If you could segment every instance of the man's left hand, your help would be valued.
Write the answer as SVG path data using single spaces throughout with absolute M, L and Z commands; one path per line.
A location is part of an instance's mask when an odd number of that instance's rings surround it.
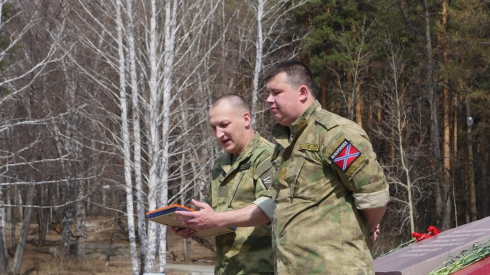
M 378 224 L 375 229 L 375 230 L 370 233 L 370 241 L 372 246 L 374 245 L 378 238 L 380 233 L 380 228 L 379 224 Z

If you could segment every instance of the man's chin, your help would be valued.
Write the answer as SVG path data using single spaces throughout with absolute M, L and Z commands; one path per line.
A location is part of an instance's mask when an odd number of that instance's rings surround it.
M 223 146 L 224 150 L 228 153 L 233 153 L 234 149 L 234 147 L 230 145 L 231 146 Z

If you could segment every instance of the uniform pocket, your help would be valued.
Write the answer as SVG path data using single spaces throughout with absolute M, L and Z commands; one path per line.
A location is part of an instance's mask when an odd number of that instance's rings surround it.
M 290 198 L 299 198 L 304 199 L 315 202 L 319 200 L 325 192 L 325 176 L 323 166 L 316 164 L 304 159 L 300 162 L 295 164 L 290 170 L 295 171 L 290 176 L 291 181 L 290 192 Z

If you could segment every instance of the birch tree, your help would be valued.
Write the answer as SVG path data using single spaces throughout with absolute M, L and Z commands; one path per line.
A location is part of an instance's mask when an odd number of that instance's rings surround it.
M 383 165 L 388 182 L 394 191 L 390 198 L 398 205 L 389 212 L 394 212 L 395 216 L 402 219 L 396 227 L 401 233 L 408 223 L 411 232 L 415 232 L 417 212 L 415 206 L 421 196 L 419 185 L 427 176 L 421 175 L 416 166 L 423 156 L 418 149 L 425 146 L 423 138 L 414 138 L 418 135 L 424 136 L 422 109 L 419 103 L 413 99 L 410 90 L 410 72 L 403 71 L 406 65 L 402 49 L 397 38 L 390 38 L 388 34 L 385 39 L 384 48 L 388 67 L 386 71 L 390 74 L 381 84 L 380 88 L 383 92 L 385 120 L 383 124 L 384 131 L 376 131 L 393 149 L 390 162 Z
M 34 1 L 0 1 L 0 31 L 2 39 L 2 45 L 0 49 L 0 61 L 2 68 L 0 75 L 0 89 L 2 93 L 0 100 L 0 136 L 11 139 L 18 132 L 22 133 L 24 129 L 45 129 L 48 122 L 58 114 L 48 114 L 37 109 L 32 110 L 30 106 L 22 106 L 23 100 L 32 96 L 37 83 L 46 72 L 46 68 L 61 58 L 56 54 L 62 28 L 48 32 L 43 27 L 47 23 L 41 12 L 42 4 Z M 5 231 L 5 210 L 15 207 L 20 207 L 25 210 L 22 221 L 21 237 L 16 244 L 17 249 L 14 256 L 10 271 L 17 274 L 22 263 L 33 204 L 34 186 L 30 187 L 26 201 L 17 205 L 9 200 L 5 203 L 3 189 L 10 193 L 14 188 L 20 191 L 22 187 L 32 183 L 29 177 L 33 171 L 46 163 L 56 162 L 61 159 L 40 157 L 33 154 L 35 149 L 43 139 L 38 135 L 31 139 L 30 137 L 20 138 L 16 135 L 12 141 L 1 140 L 0 147 L 2 153 L 0 191 L 0 251 L 0 274 L 6 274 L 8 269 L 7 245 Z M 45 41 L 49 46 L 38 49 L 36 56 L 32 55 L 33 49 L 34 33 L 45 35 Z M 49 181 L 36 180 L 36 185 L 48 184 Z M 26 113 L 21 113 L 18 109 L 23 109 Z M 39 107 L 43 105 L 40 100 Z M 16 174 L 21 169 L 22 173 Z
M 132 179 L 133 172 L 136 180 L 137 215 L 141 240 L 140 253 L 143 257 L 141 268 L 142 272 L 154 272 L 156 265 L 156 255 L 159 254 L 158 270 L 164 272 L 166 263 L 166 236 L 165 227 L 161 227 L 154 223 L 149 223 L 144 234 L 145 211 L 153 210 L 167 204 L 168 185 L 172 178 L 168 171 L 172 156 L 180 155 L 172 134 L 174 130 L 172 116 L 172 105 L 189 84 L 190 76 L 181 75 L 174 80 L 174 72 L 185 65 L 199 41 L 202 31 L 217 5 L 215 1 L 204 1 L 193 3 L 182 1 L 157 1 L 143 2 L 133 7 L 134 2 L 120 0 L 102 3 L 94 9 L 84 5 L 83 1 L 78 1 L 80 9 L 79 17 L 96 30 L 95 35 L 107 46 L 97 47 L 87 35 L 82 40 L 85 46 L 93 51 L 105 61 L 105 66 L 118 73 L 118 81 L 114 82 L 100 74 L 78 63 L 79 69 L 83 71 L 96 83 L 117 99 L 121 112 L 109 115 L 121 123 L 121 135 L 115 135 L 114 145 L 119 147 L 124 164 L 126 199 L 126 211 L 131 241 L 134 230 L 134 220 L 132 190 L 133 186 Z M 139 165 L 141 149 L 145 151 L 145 168 Z M 133 273 L 138 271 L 135 254 L 132 253 Z M 203 63 L 195 59 L 195 69 L 190 71 L 190 75 L 194 75 L 197 68 Z M 147 140 L 146 148 L 140 149 L 141 139 Z M 143 200 L 143 179 L 148 187 Z M 145 114 L 141 118 L 145 127 L 139 127 L 139 114 Z M 131 103 L 126 99 L 129 88 L 131 92 Z M 132 121 L 126 108 L 131 108 L 133 115 Z M 110 44 L 117 45 L 117 52 L 111 49 Z M 134 135 L 129 135 L 131 124 Z M 120 11 L 113 15 L 112 10 Z M 137 49 L 136 44 L 144 46 Z M 194 38 L 189 34 L 198 34 Z M 142 133 L 141 137 L 134 132 Z
M 288 18 L 293 10 L 306 4 L 309 0 L 294 1 L 280 0 L 245 0 L 252 10 L 255 22 L 254 21 L 255 28 L 251 30 L 249 37 L 253 39 L 252 42 L 255 48 L 255 56 L 250 65 L 253 69 L 252 78 L 251 111 L 253 124 L 255 127 L 257 113 L 263 111 L 258 109 L 258 93 L 261 87 L 260 82 L 264 64 L 269 63 L 274 61 L 273 56 L 274 54 L 278 55 L 281 50 L 287 47 L 293 48 L 286 58 L 292 58 L 298 54 L 298 48 L 295 49 L 295 44 L 304 38 L 294 34 L 290 39 L 286 38 L 289 30 L 287 26 Z M 285 58 L 283 55 L 279 58 Z

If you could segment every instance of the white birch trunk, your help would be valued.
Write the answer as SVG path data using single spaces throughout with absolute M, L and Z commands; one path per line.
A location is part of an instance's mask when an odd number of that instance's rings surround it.
M 145 260 L 147 252 L 147 239 L 145 219 L 146 221 L 143 193 L 143 186 L 141 160 L 141 136 L 139 99 L 137 73 L 135 44 L 134 33 L 133 10 L 132 9 L 132 0 L 126 0 L 126 9 L 128 17 L 128 29 L 127 33 L 129 53 L 130 75 L 132 105 L 133 121 L 133 129 L 134 165 L 135 181 L 137 204 L 137 223 L 140 242 L 140 249 L 141 273 L 145 273 Z
M 286 19 L 291 10 L 296 9 L 310 0 L 302 0 L 293 2 L 284 0 L 273 1 L 269 0 L 245 0 L 254 12 L 256 24 L 255 34 L 250 34 L 250 37 L 255 37 L 254 43 L 255 47 L 255 53 L 253 75 L 253 86 L 251 106 L 252 126 L 255 126 L 257 115 L 260 111 L 258 108 L 258 94 L 260 87 L 261 74 L 267 58 L 273 53 L 291 44 L 299 38 L 294 37 L 288 42 L 283 43 L 279 39 L 286 30 L 281 22 Z M 294 57 L 295 53 L 293 52 L 290 57 Z M 266 42 L 268 47 L 264 49 Z
M 76 215 L 76 209 L 72 203 L 63 208 L 63 218 L 62 241 L 61 243 L 62 247 L 62 255 L 65 257 L 69 255 L 71 238 L 72 232 L 73 216 Z M 73 158 L 77 160 L 78 154 L 78 148 L 77 144 L 74 140 L 77 133 L 77 118 L 75 114 L 72 114 L 68 119 L 66 126 L 66 136 L 72 137 L 68 139 L 65 139 L 64 146 L 65 150 L 70 154 L 73 154 Z M 75 84 L 73 79 L 73 75 L 67 68 L 70 64 L 66 65 L 67 61 L 63 59 L 61 63 L 61 67 L 67 83 L 65 90 L 65 94 L 68 104 L 68 109 L 74 111 L 75 101 Z M 72 179 L 76 177 L 77 169 L 73 163 L 67 162 L 67 172 L 70 178 L 69 182 L 63 187 L 64 191 L 65 199 L 72 200 L 76 192 L 76 180 Z M 63 151 L 61 147 L 58 147 L 60 157 Z M 62 167 L 65 167 L 63 160 L 61 163 Z
M 5 228 L 6 224 L 5 221 L 6 217 L 5 212 L 3 197 L 3 187 L 0 186 L 0 275 L 7 275 L 8 263 L 8 255 L 6 237 L 6 233 Z M 0 14 L 3 14 L 3 7 L 4 1 L 0 0 Z M 0 26 L 2 26 L 2 19 L 0 15 Z
M 159 196 L 161 206 L 166 205 L 168 200 L 168 169 L 169 157 L 170 111 L 170 101 L 172 89 L 172 80 L 173 66 L 175 55 L 176 18 L 177 14 L 178 0 L 167 0 L 165 3 L 165 26 L 164 39 L 165 43 L 164 48 L 163 84 L 163 88 L 162 125 L 162 156 L 160 185 Z M 166 264 L 166 227 L 162 226 L 160 230 L 159 261 L 159 272 L 164 272 Z
M 0 275 L 7 275 L 8 263 L 8 255 L 6 237 L 6 233 L 5 229 L 6 227 L 5 218 L 5 208 L 3 207 L 4 203 L 3 196 L 3 187 L 0 186 Z M 1 8 L 0 6 L 0 10 L 1 12 Z
M 264 12 L 264 0 L 258 0 L 256 12 L 257 31 L 256 36 L 257 36 L 255 44 L 256 50 L 255 62 L 255 66 L 253 76 L 253 82 L 252 101 L 251 106 L 252 122 L 252 126 L 255 128 L 256 119 L 257 115 L 257 104 L 258 98 L 257 96 L 259 88 L 259 83 L 260 75 L 262 70 L 263 56 L 263 46 L 264 40 L 263 42 L 262 23 L 262 19 Z
M 130 161 L 131 157 L 130 150 L 130 142 L 127 103 L 126 95 L 126 77 L 125 60 L 123 38 L 123 22 L 121 16 L 121 11 L 122 5 L 121 0 L 116 0 L 116 7 L 117 41 L 118 48 L 119 62 L 120 99 L 121 119 L 122 128 L 121 132 L 123 144 L 124 168 L 124 174 L 126 190 L 127 216 L 130 251 L 130 256 L 132 271 L 132 275 L 138 275 L 138 269 L 137 252 L 135 232 L 133 206 L 132 184 L 131 173 L 131 165 Z
M 148 194 L 148 206 L 150 211 L 157 208 L 157 198 L 160 194 L 158 191 L 160 160 L 160 148 L 158 128 L 159 122 L 159 108 L 158 71 L 158 67 L 157 42 L 160 40 L 157 32 L 157 13 L 156 0 L 151 0 L 151 8 L 148 55 L 150 71 L 149 80 L 150 106 L 149 115 L 149 157 Z M 148 272 L 153 272 L 156 264 L 157 230 L 157 223 L 148 222 L 147 255 L 145 262 L 146 266 L 145 270 Z
M 35 189 L 34 185 L 30 185 L 32 186 L 28 186 L 28 192 L 26 202 L 26 208 L 24 218 L 22 221 L 22 226 L 20 235 L 19 240 L 17 244 L 14 256 L 10 270 L 11 273 L 15 274 L 19 274 L 24 255 L 29 229 L 31 219 L 32 207 L 33 198 L 34 198 Z
M 85 221 L 85 217 L 86 215 L 85 210 L 84 199 L 83 201 L 84 193 L 83 182 L 78 182 L 78 201 L 76 202 L 75 221 L 75 233 L 77 246 L 76 255 L 78 260 L 83 260 L 85 257 L 85 243 L 87 236 Z

